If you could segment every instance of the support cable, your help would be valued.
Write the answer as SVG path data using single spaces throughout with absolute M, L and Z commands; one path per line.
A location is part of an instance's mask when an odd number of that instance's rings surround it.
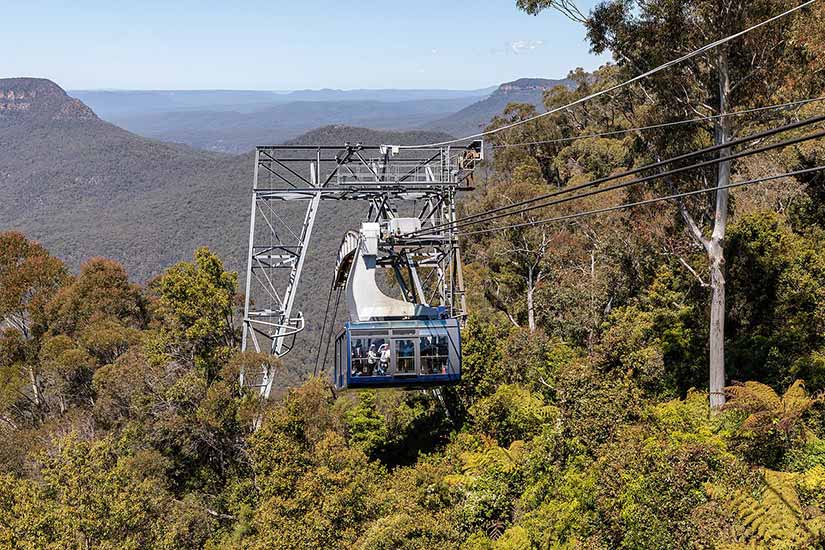
M 771 129 L 734 140 L 660 161 L 556 191 L 468 216 L 456 222 L 445 223 L 417 231 L 409 234 L 413 236 L 425 235 L 448 227 L 454 229 L 479 223 L 483 223 L 504 217 L 572 200 L 571 198 L 544 204 L 535 205 L 535 203 L 592 187 L 650 170 L 663 167 L 676 162 L 718 151 L 792 130 L 825 121 L 825 114 Z M 818 137 L 814 135 L 797 138 L 774 144 L 687 166 L 662 173 L 635 179 L 621 185 L 624 186 L 646 182 L 664 176 L 672 175 L 773 149 L 783 147 Z M 616 185 L 604 189 L 608 191 L 614 189 Z M 519 210 L 508 211 L 516 208 Z
M 324 341 L 330 305 L 335 283 L 335 278 L 332 279 L 328 295 L 322 328 L 319 338 L 314 367 L 313 376 L 317 376 L 318 371 L 321 347 Z
M 579 136 L 539 141 L 492 145 L 493 149 L 539 145 L 545 145 L 571 142 L 586 139 L 615 136 L 630 133 L 678 126 L 742 115 L 773 110 L 785 109 L 798 106 L 802 107 L 812 103 L 825 101 L 825 96 L 820 97 L 750 109 L 717 115 L 707 116 L 652 125 L 619 130 L 602 132 Z
M 646 78 L 671 67 L 698 56 L 719 46 L 723 45 L 744 35 L 785 17 L 812 4 L 818 0 L 807 0 L 806 2 L 739 32 L 715 41 L 674 60 L 665 63 L 657 67 L 621 83 L 611 86 L 565 105 L 550 110 L 544 113 L 491 130 L 455 139 L 423 145 L 393 146 L 402 149 L 418 149 L 444 146 L 460 142 L 495 134 L 514 127 L 530 122 L 573 107 L 614 91 Z
M 334 327 L 337 320 L 337 314 L 338 312 L 340 299 L 343 292 L 343 288 L 339 288 L 336 296 L 335 307 L 334 306 L 332 325 Z M 327 362 L 328 353 L 331 342 L 333 338 L 334 332 L 331 330 L 329 335 L 327 339 L 323 365 L 324 369 L 325 369 Z
M 457 236 L 468 236 L 492 232 L 564 221 L 641 206 L 678 199 L 691 196 L 767 182 L 785 178 L 798 176 L 825 170 L 825 164 L 817 167 L 743 181 L 723 186 L 716 186 L 639 201 L 551 218 L 466 232 L 458 232 Z
M 736 153 L 729 156 L 711 160 L 640 178 L 598 189 L 559 199 L 546 203 L 530 206 L 519 210 L 490 217 L 480 221 L 471 222 L 466 225 L 474 225 L 480 223 L 486 223 L 494 220 L 572 201 L 604 193 L 638 184 L 644 183 L 698 169 L 745 157 L 775 149 L 782 148 L 800 143 L 825 137 L 825 129 L 814 134 L 788 140 L 778 143 Z

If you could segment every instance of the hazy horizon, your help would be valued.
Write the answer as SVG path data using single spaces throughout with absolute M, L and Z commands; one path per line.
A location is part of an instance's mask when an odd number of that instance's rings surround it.
M 329 86 L 317 88 L 273 89 L 233 88 L 226 87 L 212 88 L 111 88 L 107 87 L 95 88 L 63 88 L 68 92 L 192 92 L 255 92 L 279 94 L 288 94 L 293 92 L 310 91 L 338 91 L 342 92 L 359 91 L 427 91 L 431 90 L 444 91 L 467 92 L 483 91 L 498 87 L 501 83 L 496 83 L 488 86 L 465 88 L 453 88 L 447 87 L 441 88 L 423 87 L 419 88 L 397 87 L 371 88 L 366 87 L 350 88 L 342 88 Z M 562 80 L 567 77 L 525 77 L 529 78 L 540 78 L 554 80 Z M 59 85 L 60 83 L 47 77 L 36 76 L 23 78 L 40 78 L 52 80 Z M 0 79 L 7 78 L 16 78 L 11 76 L 0 76 Z

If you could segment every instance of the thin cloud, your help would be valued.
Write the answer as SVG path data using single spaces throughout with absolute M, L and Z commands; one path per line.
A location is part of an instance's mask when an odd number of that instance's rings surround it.
M 543 46 L 545 41 L 539 40 L 516 40 L 508 44 L 510 51 L 517 55 L 531 52 Z

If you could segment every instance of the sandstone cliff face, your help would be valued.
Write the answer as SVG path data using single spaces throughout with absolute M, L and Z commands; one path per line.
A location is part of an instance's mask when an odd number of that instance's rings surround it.
M 88 120 L 93 120 L 97 118 L 93 112 L 79 100 L 69 97 L 64 90 L 54 83 L 46 79 L 24 78 L 13 78 L 9 79 L 0 79 L 0 121 L 6 124 L 18 122 L 75 121 Z
M 557 80 L 533 78 L 525 78 L 502 84 L 493 95 L 502 95 L 523 92 L 542 92 L 550 90 L 559 85 L 567 86 L 573 88 L 573 83 L 569 80 Z

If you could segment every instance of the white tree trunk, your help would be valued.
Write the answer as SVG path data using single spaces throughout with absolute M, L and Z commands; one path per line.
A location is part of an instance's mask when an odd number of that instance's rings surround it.
M 41 407 L 42 405 L 42 400 L 40 392 L 38 376 L 35 369 L 34 365 L 29 365 L 27 368 L 33 395 L 33 400 L 36 406 Z
M 532 267 L 529 271 L 527 283 L 527 297 L 528 327 L 530 332 L 533 333 L 536 331 L 536 326 L 534 306 L 534 298 L 535 282 Z
M 709 364 L 709 378 L 710 404 L 712 408 L 717 409 L 725 403 L 724 389 L 725 385 L 725 365 L 724 361 L 725 339 L 725 298 L 724 259 L 722 246 L 716 241 L 712 242 L 708 251 L 710 262 L 711 310 L 709 340 L 710 353 Z
M 722 189 L 730 184 L 731 166 L 730 160 L 719 164 L 718 171 L 716 202 L 713 233 L 706 247 L 710 265 L 711 313 L 709 339 L 709 387 L 711 408 L 717 409 L 725 403 L 724 389 L 725 385 L 725 288 L 724 269 L 725 265 L 724 248 L 728 211 L 729 189 Z M 724 116 L 728 111 L 728 98 L 730 91 L 730 81 L 726 51 L 721 48 L 718 58 L 720 105 L 719 114 Z M 716 143 L 721 145 L 729 142 L 731 138 L 730 117 L 721 117 L 717 125 L 716 132 Z M 730 156 L 730 149 L 724 149 L 719 152 L 722 158 Z

